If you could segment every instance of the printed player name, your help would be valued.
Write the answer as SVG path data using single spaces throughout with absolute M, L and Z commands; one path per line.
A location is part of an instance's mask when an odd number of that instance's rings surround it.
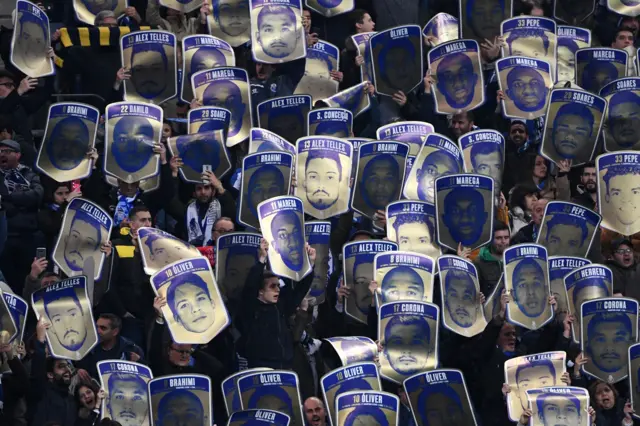
M 406 303 L 402 303 L 400 306 L 400 312 L 407 313 L 419 313 L 424 314 L 424 305 L 418 304 Z
M 263 154 L 259 156 L 259 159 L 260 163 L 271 163 L 275 162 L 280 163 L 282 160 L 282 155 L 280 154 Z
M 374 145 L 376 152 L 384 152 L 388 153 L 392 152 L 393 153 L 397 152 L 398 146 L 400 145 L 393 143 L 388 144 L 386 143 L 380 143 L 375 145 Z
M 576 30 L 573 28 L 559 28 L 557 31 L 557 35 L 566 37 L 571 38 L 575 38 L 577 37 Z
M 594 51 L 593 52 L 593 58 L 596 59 L 615 59 L 615 52 L 612 50 L 596 50 Z
M 382 395 L 361 394 L 360 401 L 361 403 L 372 404 L 378 404 L 378 405 L 383 403 L 383 399 Z
M 302 105 L 306 103 L 307 98 L 303 97 L 290 97 L 288 98 L 275 100 L 271 102 L 271 107 L 292 106 Z
M 520 65 L 532 67 L 538 67 L 538 62 L 534 60 L 525 58 L 515 58 L 515 63 L 516 65 Z
M 588 268 L 584 270 L 580 271 L 580 276 L 581 278 L 594 277 L 603 277 L 607 276 L 605 268 L 594 267 L 592 268 Z
M 280 374 L 264 374 L 260 375 L 260 383 L 263 384 L 282 384 Z
M 478 177 L 472 176 L 460 176 L 455 178 L 456 180 L 456 185 L 480 185 L 480 180 Z
M 82 210 L 97 220 L 106 227 L 109 220 L 108 216 L 104 214 L 101 210 L 91 204 L 87 203 L 83 203 L 79 209 Z
M 172 267 L 172 270 L 174 274 L 176 274 L 194 269 L 192 262 L 186 262 L 179 264 Z
M 276 415 L 276 413 L 272 412 L 268 412 L 260 410 L 256 411 L 255 419 L 274 421 L 275 421 Z
M 169 381 L 169 385 L 171 388 L 178 387 L 192 387 L 196 385 L 196 379 L 194 378 L 178 378 L 174 379 L 170 379 Z
M 636 80 L 624 80 L 616 83 L 616 87 L 618 90 L 623 89 L 635 88 L 636 86 Z
M 446 373 L 440 372 L 436 373 L 426 373 L 425 376 L 426 380 L 428 383 L 446 381 L 447 377 Z
M 88 114 L 88 109 L 89 108 L 70 105 L 66 107 L 66 112 L 69 114 L 75 114 L 85 116 L 89 115 Z
M 349 117 L 349 114 L 343 111 L 322 111 L 324 112 L 318 114 L 318 118 L 329 120 L 344 121 L 348 121 Z
M 126 364 L 116 363 L 116 368 L 118 371 L 122 371 L 129 372 L 138 373 L 138 369 L 137 366 L 129 364 Z
M 148 42 L 150 41 L 162 43 L 170 43 L 170 35 L 162 33 L 151 33 L 139 32 L 135 34 L 134 39 L 135 42 Z
M 363 367 L 359 366 L 358 367 L 346 368 L 344 371 L 344 377 L 346 378 L 350 378 L 364 375 Z
M 538 248 L 536 247 L 522 247 L 524 248 L 519 248 L 517 249 L 517 253 L 520 255 L 527 255 L 538 256 Z
M 447 54 L 448 53 L 462 50 L 466 50 L 466 46 L 465 43 L 460 42 L 456 42 L 445 46 L 445 50 Z
M 404 255 L 391 255 L 390 258 L 391 263 L 400 263 L 407 264 L 420 265 L 420 259 L 418 256 Z

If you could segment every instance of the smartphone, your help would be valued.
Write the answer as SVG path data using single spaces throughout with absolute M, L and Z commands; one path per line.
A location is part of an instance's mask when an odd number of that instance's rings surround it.
M 36 249 L 36 258 L 38 259 L 42 258 L 46 258 L 46 248 L 42 247 L 40 247 Z
M 202 166 L 202 172 L 203 174 L 207 172 L 212 172 L 212 166 L 207 164 L 206 164 Z M 203 183 L 205 184 L 209 184 L 210 183 L 207 179 L 203 179 Z
M 71 191 L 74 192 L 80 191 L 81 187 L 81 185 L 80 180 L 74 180 L 73 182 L 72 180 Z

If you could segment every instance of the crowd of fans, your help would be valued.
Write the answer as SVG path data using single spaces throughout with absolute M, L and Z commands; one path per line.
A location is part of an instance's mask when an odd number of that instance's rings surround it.
M 56 75 L 36 80 L 23 75 L 10 64 L 11 27 L 0 31 L 0 53 L 5 67 L 0 72 L 0 263 L 3 291 L 13 292 L 28 301 L 34 291 L 62 279 L 50 259 L 34 257 L 39 246 L 52 253 L 66 206 L 76 196 L 92 200 L 114 215 L 126 198 L 126 207 L 105 250 L 113 264 L 108 291 L 97 291 L 93 301 L 99 344 L 80 363 L 46 357 L 46 325 L 30 313 L 23 345 L 0 344 L 0 425 L 66 426 L 98 424 L 103 394 L 99 389 L 96 362 L 111 359 L 129 360 L 149 365 L 155 376 L 194 372 L 211 377 L 215 424 L 224 425 L 227 417 L 220 389 L 221 380 L 244 368 L 263 367 L 294 370 L 298 375 L 307 424 L 323 426 L 328 422 L 318 378 L 328 371 L 319 347 L 323 338 L 338 336 L 367 336 L 376 340 L 377 330 L 347 318 L 342 309 L 344 298 L 352 296 L 342 283 L 341 246 L 350 241 L 384 238 L 367 219 L 354 220 L 353 211 L 332 219 L 331 240 L 333 272 L 327 282 L 325 303 L 311 307 L 304 299 L 310 280 L 295 284 L 263 271 L 263 265 L 252 270 L 240 299 L 226 301 L 233 323 L 207 345 L 197 346 L 173 343 L 161 316 L 162 299 L 155 298 L 138 251 L 122 249 L 136 246 L 137 228 L 153 225 L 187 241 L 186 207 L 193 201 L 200 213 L 208 212 L 210 203 L 219 203 L 212 234 L 213 246 L 218 236 L 243 229 L 235 220 L 239 194 L 230 175 L 221 180 L 209 173 L 209 184 L 185 184 L 178 176 L 179 161 L 161 148 L 160 188 L 148 193 L 137 185 L 120 182 L 117 188 L 107 184 L 100 166 L 79 187 L 69 182 L 55 182 L 35 171 L 34 162 L 43 137 L 47 106 L 57 100 L 74 100 L 92 104 L 103 112 L 106 104 L 123 99 L 119 82 L 125 78 L 118 45 L 61 46 L 59 30 L 52 35 L 53 52 L 59 60 Z M 572 201 L 593 210 L 596 205 L 596 169 L 592 163 L 579 168 L 552 165 L 538 154 L 541 137 L 540 121 L 507 120 L 497 111 L 498 87 L 490 64 L 500 56 L 491 39 L 483 48 L 487 102 L 477 110 L 448 117 L 434 113 L 429 77 L 414 91 L 381 100 L 370 93 L 372 108 L 354 121 L 354 136 L 375 138 L 375 128 L 396 121 L 425 121 L 453 140 L 475 129 L 495 129 L 504 133 L 507 140 L 502 191 L 491 244 L 474 253 L 459 253 L 471 257 L 477 266 L 482 294 L 491 295 L 503 272 L 503 251 L 512 244 L 534 241 L 549 200 Z M 503 391 L 505 361 L 519 355 L 566 349 L 571 383 L 589 389 L 596 425 L 634 425 L 627 381 L 612 385 L 583 377 L 579 369 L 584 359 L 578 347 L 569 341 L 572 316 L 557 316 L 555 321 L 534 333 L 505 322 L 505 298 L 498 312 L 481 335 L 468 339 L 441 329 L 439 347 L 441 367 L 463 370 L 477 419 L 484 426 L 509 425 Z M 457 1 L 361 0 L 352 13 L 328 19 L 307 10 L 302 15 L 309 45 L 325 39 L 342 48 L 340 70 L 331 74 L 343 90 L 359 83 L 362 60 L 348 36 L 361 32 L 378 31 L 405 24 L 424 25 L 435 13 L 446 12 L 459 17 Z M 599 229 L 588 258 L 613 269 L 615 293 L 640 300 L 638 251 L 640 236 L 623 236 Z M 170 31 L 178 37 L 207 32 L 208 4 L 187 16 L 159 5 L 157 0 L 130 0 L 125 22 L 134 30 L 143 25 Z M 292 94 L 301 76 L 290 74 L 291 67 L 254 63 L 247 45 L 235 49 L 236 65 L 249 71 L 253 107 L 266 99 Z M 593 46 L 624 47 L 637 42 L 640 20 L 617 16 L 598 3 L 595 13 L 580 25 L 592 30 Z M 164 104 L 163 140 L 187 132 L 184 120 L 191 105 L 174 100 Z M 38 4 L 51 15 L 53 27 L 77 28 L 69 2 Z M 552 17 L 553 3 L 541 0 L 516 0 L 514 14 Z M 401 396 L 400 426 L 415 425 L 402 387 L 385 381 L 383 389 Z M 112 12 L 97 15 L 95 27 L 124 26 Z M 249 141 L 231 148 L 232 164 L 240 169 Z M 96 143 L 97 153 L 102 153 L 103 133 L 100 129 Z M 18 171 L 26 182 L 16 186 L 12 176 Z M 526 412 L 519 424 L 530 422 Z M 436 285 L 436 304 L 440 300 Z M 188 241 L 201 246 L 203 241 Z

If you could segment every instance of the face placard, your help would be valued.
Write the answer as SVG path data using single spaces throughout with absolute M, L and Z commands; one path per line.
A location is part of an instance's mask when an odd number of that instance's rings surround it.
M 289 278 L 297 282 L 310 273 L 312 268 L 305 248 L 304 221 L 304 213 L 303 202 L 299 198 L 286 196 L 272 198 L 258 205 L 258 215 L 262 234 L 269 244 L 268 256 L 271 268 L 275 275 Z
M 100 112 L 97 109 L 88 105 L 76 103 L 58 103 L 50 106 L 44 140 L 40 148 L 36 162 L 36 168 L 57 182 L 66 182 L 78 179 L 85 179 L 91 172 L 92 163 L 87 154 L 94 146 Z
M 250 23 L 249 0 L 212 0 L 209 4 L 210 12 L 207 18 L 207 24 L 210 34 L 229 43 L 233 47 L 237 47 L 250 41 Z
M 557 299 L 556 312 L 559 314 L 564 314 L 568 313 L 568 305 L 567 292 L 565 288 L 564 279 L 566 276 L 575 270 L 591 263 L 589 260 L 577 257 L 561 256 L 550 256 L 548 260 L 551 294 Z
M 580 27 L 557 26 L 557 76 L 556 81 L 560 83 L 567 82 L 575 83 L 575 53 L 580 49 L 591 47 L 591 31 Z M 556 2 L 556 6 L 559 3 L 566 3 L 564 2 Z
M 628 376 L 628 348 L 638 340 L 638 303 L 635 299 L 623 298 L 603 298 L 584 302 L 581 307 L 581 320 L 583 325 L 581 335 L 581 350 L 588 357 L 588 361 L 583 367 L 583 371 L 590 376 L 604 381 L 611 384 L 619 382 Z
M 407 378 L 415 374 L 436 368 L 438 364 L 438 344 L 439 310 L 438 306 L 430 303 L 412 302 L 391 302 L 381 306 L 379 312 L 378 339 L 383 348 L 380 358 L 380 373 L 382 377 L 400 385 Z
M 518 16 L 501 22 L 501 36 L 504 38 L 506 46 L 502 46 L 502 56 L 505 58 L 513 56 L 525 57 L 543 60 L 551 65 L 552 80 L 555 81 L 556 54 L 557 39 L 556 38 L 556 23 L 552 19 L 540 17 L 526 16 Z
M 459 146 L 463 155 L 464 171 L 467 173 L 473 173 L 490 177 L 494 180 L 494 195 L 499 196 L 501 189 L 504 165 L 505 147 L 505 141 L 504 137 L 500 132 L 493 130 L 478 130 L 467 133 L 459 138 Z
M 407 25 L 393 28 L 377 33 L 370 38 L 370 53 L 373 66 L 373 82 L 378 94 L 390 96 L 399 91 L 408 93 L 422 83 L 423 76 L 422 31 L 418 25 Z
M 314 306 L 324 303 L 326 295 L 326 288 L 333 268 L 333 264 L 330 251 L 331 222 L 312 221 L 305 223 L 305 238 L 310 247 L 316 250 L 315 266 L 313 271 L 314 277 L 311 287 L 307 296 L 310 306 Z
M 160 229 L 148 227 L 143 227 L 138 229 L 138 246 L 142 257 L 145 273 L 149 275 L 152 275 L 169 265 L 179 260 L 198 257 L 200 253 L 197 248 Z
M 536 243 L 543 245 L 547 248 L 548 256 L 561 256 L 586 257 L 601 220 L 601 216 L 590 210 L 573 203 L 558 201 L 553 201 L 546 205 L 545 212 Z
M 345 244 L 343 248 L 342 258 L 344 263 L 343 274 L 344 282 L 351 290 L 350 295 L 346 300 L 345 307 L 345 311 L 348 316 L 364 324 L 367 324 L 367 316 L 373 297 L 369 289 L 369 284 L 374 278 L 374 257 L 378 253 L 397 250 L 398 246 L 396 243 L 371 240 L 373 241 L 357 241 Z
M 114 421 L 120 422 L 124 426 L 148 426 L 152 424 L 150 418 L 148 384 L 153 377 L 152 371 L 146 366 L 133 362 L 116 360 L 98 362 L 97 367 L 101 382 L 101 388 L 105 390 L 105 398 L 102 404 L 102 418 L 109 418 Z
M 328 18 L 332 17 L 352 11 L 355 6 L 355 0 L 305 0 L 305 3 L 308 8 Z
M 113 11 L 116 17 L 121 16 L 125 11 L 126 7 L 128 7 L 128 0 L 72 0 L 76 18 L 81 22 L 90 25 L 94 25 L 96 15 L 104 10 Z
M 346 392 L 357 391 L 381 391 L 381 386 L 380 379 L 377 367 L 375 363 L 367 362 L 363 362 L 336 369 L 323 376 L 321 380 L 321 385 L 326 408 L 327 406 L 332 426 L 336 425 L 337 419 L 335 407 L 335 402 L 338 396 Z
M 463 374 L 460 370 L 439 369 L 430 372 L 417 374 L 405 380 L 404 387 L 417 426 L 442 425 L 446 424 L 470 426 L 475 426 L 476 422 Z
M 435 207 L 432 205 L 422 201 L 406 201 L 402 200 L 388 204 L 386 209 L 387 231 L 387 238 L 397 243 L 400 251 L 411 252 L 423 254 L 429 256 L 433 259 L 437 259 L 441 255 L 441 250 L 437 242 L 436 230 Z
M 619 151 L 614 153 L 600 155 L 596 160 L 596 164 L 598 176 L 598 204 L 599 212 L 602 217 L 601 226 L 624 235 L 633 235 L 640 231 L 640 192 L 638 184 L 638 177 L 640 173 L 640 154 L 634 151 Z
M 503 114 L 506 118 L 517 118 L 532 120 L 545 115 L 547 102 L 553 82 L 550 64 L 546 61 L 517 56 L 496 60 L 496 68 L 500 90 L 504 91 L 505 97 L 501 102 Z
M 322 108 L 309 112 L 307 119 L 308 132 L 309 136 L 328 136 L 338 138 L 345 138 L 352 136 L 353 116 L 352 112 L 341 108 Z
M 640 404 L 640 344 L 634 344 L 629 347 L 628 353 L 629 371 L 629 377 L 630 401 L 635 412 Z
M 462 336 L 471 337 L 481 333 L 488 326 L 484 314 L 484 310 L 479 298 L 480 288 L 477 271 L 473 263 L 459 257 L 445 254 L 438 259 L 438 268 L 440 275 L 440 292 L 442 300 L 443 324 L 446 328 Z
M 547 259 L 547 251 L 545 247 L 534 244 L 518 244 L 505 250 L 503 255 L 505 271 L 505 287 L 512 300 L 507 304 L 507 317 L 510 322 L 532 330 L 539 329 L 553 319 L 554 313 L 552 308 L 548 301 L 550 294 L 550 289 Z
M 329 343 L 340 359 L 343 366 L 348 366 L 356 363 L 365 362 L 373 362 L 375 357 L 378 355 L 378 348 L 374 341 L 367 337 L 357 336 L 348 336 L 346 337 L 336 337 L 324 339 L 325 341 Z
M 152 104 L 129 102 L 118 102 L 107 106 L 105 116 L 105 126 L 104 171 L 127 183 L 132 183 L 147 179 L 159 174 L 160 166 L 159 155 L 154 155 L 153 146 L 161 142 L 163 115 L 163 109 Z
M 484 84 L 479 45 L 475 40 L 459 40 L 443 44 L 429 51 L 428 58 L 430 70 L 435 73 L 435 84 L 433 88 L 436 112 L 443 114 L 455 114 L 477 108 L 485 102 L 484 95 Z
M 82 275 L 87 261 L 93 264 L 95 279 L 100 278 L 106 255 L 100 251 L 101 246 L 109 241 L 113 223 L 109 214 L 100 207 L 90 201 L 80 198 L 75 198 L 68 204 L 64 214 L 61 229 L 51 258 L 54 262 L 68 277 Z
M 399 414 L 399 398 L 392 394 L 379 391 L 352 391 L 340 395 L 336 401 L 336 426 L 343 426 L 368 425 L 379 425 L 398 426 Z
M 373 32 L 367 32 L 365 33 L 359 33 L 351 36 L 351 40 L 356 47 L 358 55 L 364 58 L 363 66 L 360 67 L 361 81 L 364 82 L 374 82 L 374 77 L 372 61 L 372 57 L 370 53 L 370 38 L 377 33 Z
M 271 64 L 279 64 L 306 57 L 306 42 L 305 31 L 302 25 L 302 7 L 301 0 L 287 0 L 275 2 L 268 0 L 250 0 L 251 28 L 251 45 L 253 59 L 257 62 Z
M 484 43 L 486 39 L 491 40 L 500 35 L 500 25 L 502 21 L 509 18 L 513 15 L 512 4 L 512 0 L 459 0 L 461 38 L 473 39 L 480 43 Z
M 635 17 L 640 15 L 640 1 L 636 0 L 606 0 L 607 9 L 611 11 L 620 15 Z
M 270 131 L 258 128 L 252 128 L 250 134 L 249 154 L 271 151 L 280 151 L 287 152 L 295 156 L 296 152 L 295 146 L 290 143 L 285 139 Z
M 547 387 L 539 389 L 533 389 L 526 392 L 529 405 L 532 411 L 531 426 L 543 426 L 561 424 L 569 426 L 589 426 L 592 421 L 588 412 L 589 406 L 589 394 L 586 389 L 577 387 Z
M 124 100 L 138 102 L 147 102 L 159 105 L 177 95 L 177 81 L 176 38 L 174 34 L 165 31 L 147 30 L 126 34 L 120 39 L 122 58 L 122 67 L 131 70 L 131 78 L 124 81 Z
M 221 386 L 227 413 L 230 417 L 234 413 L 242 411 L 240 396 L 237 387 L 237 382 L 240 378 L 252 373 L 272 370 L 269 368 L 254 368 L 241 371 L 233 374 L 222 381 Z
M 211 131 L 173 137 L 168 139 L 167 144 L 172 155 L 180 157 L 183 161 L 183 165 L 179 170 L 182 178 L 185 182 L 199 184 L 203 182 L 202 175 L 205 167 L 210 167 L 215 176 L 221 180 L 231 169 L 231 165 L 225 143 L 224 130 L 214 130 Z
M 592 14 L 595 9 L 596 0 L 566 0 L 562 1 L 554 1 L 554 18 L 572 25 L 577 25 L 583 21 Z
M 246 410 L 238 411 L 229 416 L 228 426 L 251 426 L 262 423 L 275 426 L 290 426 L 291 421 L 289 416 L 278 411 L 262 409 L 257 409 L 255 410 Z
M 582 335 L 581 326 L 582 322 L 580 316 L 582 304 L 590 300 L 612 296 L 613 280 L 612 272 L 608 267 L 597 264 L 590 264 L 579 268 L 564 277 L 564 283 L 566 294 L 567 305 L 569 314 L 574 314 L 575 320 L 572 324 L 572 329 L 573 339 L 575 343 L 579 343 Z
M 339 70 L 339 64 L 340 50 L 334 45 L 323 40 L 320 40 L 307 49 L 304 74 L 298 83 L 294 93 L 302 95 L 302 94 L 311 95 L 314 103 L 319 100 L 329 97 L 336 94 L 338 90 L 339 83 L 331 77 L 331 72 Z
M 258 120 L 260 128 L 268 130 L 287 140 L 291 144 L 295 144 L 298 139 L 307 135 L 307 117 L 312 105 L 312 99 L 310 95 L 294 95 L 270 99 L 261 103 L 257 106 Z
M 456 144 L 446 137 L 437 133 L 433 133 L 428 135 L 410 170 L 407 175 L 403 190 L 403 195 L 408 199 L 425 201 L 431 204 L 435 204 L 435 182 L 437 178 L 462 172 L 462 155 Z
M 211 379 L 207 376 L 196 374 L 181 374 L 177 375 L 164 376 L 151 380 L 148 384 L 152 418 L 152 424 L 158 425 L 173 424 L 208 424 L 212 422 L 211 391 Z
M 216 242 L 216 261 L 215 265 L 216 281 L 221 292 L 227 299 L 236 300 L 240 299 L 249 272 L 252 266 L 256 264 L 258 260 L 258 250 L 260 245 L 261 235 L 252 233 L 228 233 L 219 236 Z
M 188 113 L 188 134 L 198 133 L 202 133 L 217 130 L 223 130 L 226 138 L 231 118 L 231 112 L 227 109 L 216 107 L 200 107 L 198 108 L 190 109 Z
M 608 107 L 604 121 L 604 144 L 605 150 L 609 152 L 627 150 L 636 150 L 640 149 L 640 123 L 636 118 L 640 112 L 640 78 L 623 78 L 612 82 L 602 88 L 600 95 L 606 99 L 608 103 Z
M 348 110 L 356 117 L 362 113 L 368 110 L 371 105 L 368 92 L 368 82 L 364 82 L 346 89 L 336 94 L 322 100 L 324 102 L 330 107 L 335 108 L 340 108 Z
M 17 345 L 24 341 L 24 334 L 26 327 L 26 322 L 29 306 L 25 300 L 11 293 L 3 293 L 0 291 L 12 320 L 16 330 L 12 340 L 10 341 Z M 2 319 L 4 332 L 0 335 L 0 339 L 4 344 L 7 337 L 11 336 L 10 321 L 4 318 Z
M 234 52 L 230 44 L 225 41 L 213 36 L 200 34 L 185 37 L 182 41 L 182 79 L 181 98 L 183 102 L 190 103 L 194 98 L 191 85 L 191 77 L 197 72 L 223 66 L 231 67 L 235 66 L 235 57 Z M 169 0 L 172 1 L 185 1 L 183 0 Z
M 510 359 L 506 361 L 504 367 L 505 383 L 509 384 L 512 390 L 507 396 L 507 403 L 509 418 L 513 421 L 518 421 L 524 410 L 528 407 L 527 390 L 548 386 L 564 386 L 564 383 L 560 380 L 566 369 L 565 363 L 566 359 L 566 353 L 559 351 L 557 352 L 549 352 L 523 356 Z
M 359 148 L 357 154 L 357 167 L 352 194 L 351 206 L 353 210 L 371 218 L 379 210 L 383 210 L 391 203 L 400 198 L 405 172 L 405 166 L 410 147 L 405 143 L 391 142 L 376 142 L 363 143 Z
M 240 68 L 220 67 L 213 70 L 206 70 L 195 73 L 191 79 L 192 88 L 195 98 L 201 100 L 204 106 L 213 106 L 228 109 L 231 113 L 231 117 L 228 130 L 226 144 L 228 148 L 242 142 L 248 137 L 252 122 L 252 116 L 251 99 L 249 93 L 249 83 L 247 71 Z
M 422 31 L 424 36 L 430 38 L 430 41 L 433 46 L 437 46 L 443 43 L 459 39 L 459 22 L 457 18 L 446 13 L 438 13 L 426 24 Z
M 611 82 L 626 75 L 627 63 L 629 59 L 627 51 L 611 48 L 591 48 L 579 49 L 576 53 L 576 81 L 577 85 L 585 90 L 594 94 L 599 94 L 601 89 L 606 85 Z
M 432 124 L 421 122 L 403 122 L 393 123 L 377 128 L 377 138 L 381 140 L 392 140 L 407 143 L 410 147 L 406 170 L 407 177 L 419 152 L 426 141 L 429 134 L 434 133 L 434 128 Z
M 31 305 L 39 320 L 42 316 L 52 326 L 46 331 L 47 341 L 51 355 L 57 358 L 63 358 L 78 361 L 91 351 L 98 341 L 98 336 L 93 318 L 91 302 L 87 294 L 87 279 L 83 275 L 54 283 L 33 293 L 31 299 Z
M 555 89 L 551 93 L 546 115 L 542 146 L 540 151 L 542 156 L 557 164 L 564 160 L 571 160 L 571 167 L 578 166 L 590 161 L 595 151 L 597 142 L 602 126 L 606 103 L 605 99 L 583 91 L 568 89 Z
M 13 313 L 8 304 L 6 297 L 10 293 L 5 293 L 0 289 L 0 344 L 5 344 L 9 343 L 15 339 L 19 331 L 19 327 L 14 319 Z
M 16 4 L 16 20 L 11 42 L 11 63 L 23 73 L 32 78 L 38 78 L 54 74 L 55 71 L 53 59 L 49 58 L 47 51 L 51 44 L 50 35 L 49 19 L 45 12 L 36 5 L 28 1 L 22 0 L 18 0 Z
M 249 409 L 267 409 L 277 411 L 287 415 L 291 418 L 292 426 L 299 426 L 303 425 L 302 403 L 299 391 L 298 378 L 297 374 L 290 371 L 270 371 L 268 372 L 259 372 L 246 375 L 238 380 L 238 390 L 241 397 L 242 408 L 246 410 Z
M 378 282 L 379 290 L 377 297 L 381 304 L 392 302 L 408 301 L 433 302 L 434 260 L 428 256 L 407 252 L 395 251 L 379 253 L 374 257 L 374 279 Z

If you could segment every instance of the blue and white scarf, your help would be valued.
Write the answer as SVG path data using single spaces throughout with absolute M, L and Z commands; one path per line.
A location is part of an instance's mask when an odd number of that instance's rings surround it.
M 118 193 L 118 202 L 115 208 L 114 217 L 114 225 L 119 226 L 126 218 L 127 220 L 130 210 L 134 207 L 134 203 L 139 194 L 139 190 L 133 197 L 127 197 Z

